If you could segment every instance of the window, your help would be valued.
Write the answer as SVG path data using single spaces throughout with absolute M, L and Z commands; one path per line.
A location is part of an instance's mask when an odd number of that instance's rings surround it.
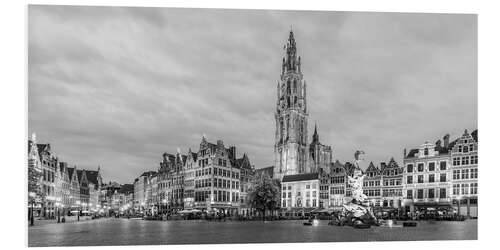
M 468 148 L 467 145 L 464 145 L 463 148 L 463 153 L 467 153 L 468 152 Z
M 446 162 L 447 161 L 441 161 L 440 164 L 440 170 L 446 170 L 447 167 L 446 164 L 447 166 Z
M 430 174 L 428 177 L 428 182 L 431 183 L 435 182 L 435 175 L 434 174 Z
M 478 184 L 479 183 L 471 183 L 470 186 L 470 194 L 477 194 Z
M 422 175 L 418 175 L 418 183 L 423 183 L 424 181 L 424 176 Z
M 460 144 L 458 147 L 458 152 L 462 152 L 462 146 Z
M 407 176 L 407 184 L 412 184 L 413 182 L 413 176 Z
M 418 172 L 423 172 L 424 170 L 424 164 L 423 163 L 419 163 L 417 169 L 418 167 Z
M 413 190 L 407 190 L 407 199 L 413 199 Z
M 310 189 L 310 185 L 308 185 L 310 184 L 306 185 L 306 189 Z
M 446 173 L 441 173 L 440 176 L 440 182 L 446 182 Z
M 429 153 L 429 152 L 428 148 L 425 148 L 424 150 L 424 154 L 426 157 Z
M 446 188 L 440 188 L 440 198 L 446 198 L 447 194 L 446 196 L 447 191 Z
M 462 169 L 462 179 L 468 179 L 469 177 L 469 169 Z
M 476 154 L 475 156 L 471 156 L 471 164 L 478 164 L 478 157 Z
M 462 157 L 462 165 L 468 165 L 469 163 L 469 156 L 464 156 L 466 157 Z
M 453 180 L 457 180 L 460 179 L 460 170 L 453 170 Z
M 460 164 L 460 158 L 458 157 L 454 157 L 453 160 L 453 165 L 455 166 L 459 166 Z
M 470 169 L 470 178 L 473 179 L 477 179 L 478 177 L 478 170 L 477 168 L 475 169 Z
M 417 192 L 417 198 L 419 199 L 423 199 L 423 191 L 425 190 L 421 189 L 418 189 Z
M 413 164 L 409 164 L 408 166 L 407 164 L 407 172 L 409 173 L 413 172 Z
M 461 185 L 462 189 L 461 190 L 463 195 L 467 195 L 469 192 L 469 184 L 467 183 L 465 183 Z
M 473 144 L 470 144 L 469 147 L 469 151 L 471 151 L 471 153 L 474 149 L 474 148 Z
M 435 190 L 433 189 L 429 189 L 428 192 L 428 198 L 435 198 Z
M 435 162 L 430 162 L 428 166 L 428 171 L 435 171 Z

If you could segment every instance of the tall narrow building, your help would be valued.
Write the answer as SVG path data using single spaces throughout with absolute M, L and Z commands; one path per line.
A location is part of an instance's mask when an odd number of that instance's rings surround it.
M 275 160 L 274 177 L 281 180 L 284 175 L 292 175 L 306 172 L 307 164 L 307 134 L 307 123 L 308 117 L 306 97 L 306 83 L 303 79 L 301 68 L 301 60 L 297 53 L 297 48 L 293 32 L 290 31 L 288 41 L 285 47 L 286 53 L 282 61 L 282 67 L 281 78 L 277 86 L 277 99 L 275 115 L 276 126 L 275 143 Z

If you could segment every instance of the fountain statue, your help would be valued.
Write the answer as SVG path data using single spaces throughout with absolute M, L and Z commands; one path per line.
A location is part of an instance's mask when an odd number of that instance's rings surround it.
M 363 160 L 361 157 L 364 153 L 363 151 L 357 150 L 354 155 L 355 159 L 354 164 L 355 168 L 352 176 L 348 176 L 348 183 L 352 193 L 352 200 L 343 205 L 342 211 L 336 216 L 336 225 L 342 225 L 347 224 L 359 228 L 366 228 L 372 225 L 379 225 L 379 220 L 375 216 L 372 210 L 367 201 L 367 196 L 363 192 L 363 182 L 365 175 L 363 174 L 359 164 Z

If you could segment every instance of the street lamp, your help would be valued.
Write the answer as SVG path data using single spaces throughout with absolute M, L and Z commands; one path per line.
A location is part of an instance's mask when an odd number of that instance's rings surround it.
M 60 223 L 59 208 L 60 203 L 58 202 L 55 203 L 55 204 L 57 212 L 57 223 Z
M 78 200 L 77 199 L 76 204 L 78 207 L 77 220 L 80 221 L 80 214 L 81 210 L 80 212 L 80 206 L 81 202 Z
M 30 225 L 33 226 L 34 224 L 34 206 L 36 195 L 36 193 L 32 192 L 30 192 L 29 195 L 31 198 L 31 203 L 30 220 Z
M 165 198 L 162 200 L 163 206 L 162 212 L 165 213 L 165 209 L 167 201 Z

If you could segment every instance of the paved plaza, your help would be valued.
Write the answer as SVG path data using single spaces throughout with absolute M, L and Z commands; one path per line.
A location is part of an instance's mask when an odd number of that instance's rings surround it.
M 172 244 L 212 244 L 235 243 L 283 243 L 306 242 L 378 241 L 434 240 L 477 240 L 477 220 L 469 220 L 461 222 L 441 221 L 420 221 L 416 228 L 389 228 L 375 227 L 368 229 L 356 229 L 349 227 L 328 226 L 326 221 L 320 221 L 317 226 L 302 226 L 303 221 L 272 221 L 268 222 L 256 221 L 247 222 L 231 221 L 222 222 L 206 221 L 146 221 L 138 219 L 124 219 L 109 218 L 103 219 L 57 224 L 36 225 L 28 228 L 28 246 L 96 246 L 119 245 L 149 245 Z

